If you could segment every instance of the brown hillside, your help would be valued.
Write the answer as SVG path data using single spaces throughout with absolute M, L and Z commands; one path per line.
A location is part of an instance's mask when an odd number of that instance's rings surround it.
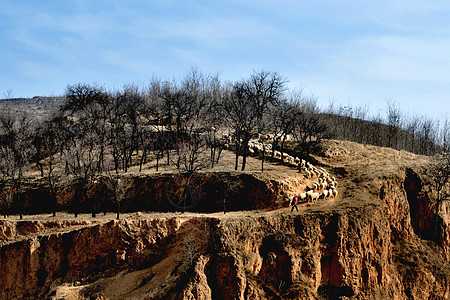
M 323 167 L 337 178 L 339 195 L 335 198 L 325 198 L 313 203 L 300 203 L 298 212 L 291 213 L 287 205 L 287 197 L 295 193 L 300 193 L 316 179 L 306 179 L 304 174 L 286 164 L 274 161 L 266 164 L 264 172 L 260 172 L 260 160 L 250 157 L 245 175 L 231 170 L 234 160 L 232 153 L 227 153 L 215 170 L 241 182 L 242 192 L 229 204 L 233 211 L 224 214 L 217 199 L 220 195 L 206 197 L 203 212 L 166 212 L 161 208 L 159 212 L 131 212 L 122 215 L 121 220 L 115 220 L 112 212 L 94 219 L 85 213 L 76 219 L 71 215 L 59 212 L 55 219 L 49 215 L 27 215 L 22 222 L 14 216 L 0 222 L 0 287 L 0 299 L 51 299 L 340 299 L 449 299 L 450 259 L 448 216 L 441 212 L 439 230 L 435 236 L 430 223 L 435 219 L 431 209 L 433 203 L 423 187 L 427 178 L 420 173 L 430 158 L 405 152 L 348 142 L 327 141 L 323 153 L 314 157 L 316 167 Z M 134 190 L 136 203 L 142 200 L 136 191 L 142 190 L 150 207 L 157 204 L 150 199 L 159 198 L 151 164 L 146 169 L 149 174 L 141 175 L 130 187 L 130 195 Z M 220 184 L 205 180 L 211 196 Z M 162 169 L 160 176 L 165 177 L 171 171 Z

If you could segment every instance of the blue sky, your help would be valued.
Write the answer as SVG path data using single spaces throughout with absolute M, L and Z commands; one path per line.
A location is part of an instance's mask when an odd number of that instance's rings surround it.
M 386 108 L 387 98 L 396 103 L 406 113 L 425 114 L 434 117 L 448 117 L 450 102 L 450 1 L 442 0 L 318 1 L 142 1 L 135 0 L 81 1 L 68 0 L 60 1 L 12 1 L 0 0 L 0 99 L 10 90 L 13 97 L 23 97 L 61 95 L 68 84 L 82 83 L 97 83 L 110 88 L 118 88 L 127 83 L 147 84 L 152 76 L 167 79 L 181 77 L 193 66 L 206 73 L 220 72 L 222 81 L 240 79 L 248 76 L 255 70 L 277 71 L 288 80 L 290 88 L 303 88 L 305 95 L 314 95 L 321 106 L 327 106 L 332 101 L 337 105 L 368 105 L 373 113 Z

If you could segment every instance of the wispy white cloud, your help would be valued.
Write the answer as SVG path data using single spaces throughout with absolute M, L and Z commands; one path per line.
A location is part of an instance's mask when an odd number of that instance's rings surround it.
M 208 72 L 221 71 L 224 79 L 240 79 L 255 70 L 267 69 L 277 71 L 291 81 L 292 87 L 304 85 L 306 94 L 314 94 L 326 102 L 330 98 L 346 101 L 383 101 L 388 97 L 396 98 L 400 103 L 422 98 L 443 100 L 450 92 L 450 59 L 447 54 L 450 48 L 450 2 L 442 0 L 426 1 L 421 0 L 363 1 L 352 0 L 280 1 L 275 0 L 214 2 L 208 1 L 148 1 L 140 0 L 52 1 L 36 5 L 32 3 L 0 1 L 0 61 L 3 73 L 15 76 L 0 75 L 0 84 L 11 85 L 15 82 L 28 82 L 30 90 L 55 90 L 54 86 L 85 80 L 108 84 L 148 79 L 152 74 L 170 77 L 179 76 L 194 64 Z

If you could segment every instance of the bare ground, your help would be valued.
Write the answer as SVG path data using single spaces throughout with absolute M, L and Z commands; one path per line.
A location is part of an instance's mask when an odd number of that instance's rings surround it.
M 281 219 L 285 216 L 298 214 L 305 215 L 317 212 L 321 214 L 339 211 L 347 211 L 370 204 L 379 205 L 380 180 L 403 176 L 407 168 L 420 169 L 430 162 L 430 158 L 396 150 L 349 142 L 329 140 L 325 142 L 323 153 L 312 157 L 317 161 L 316 165 L 324 167 L 337 179 L 339 195 L 336 199 L 329 198 L 313 203 L 302 203 L 298 205 L 299 211 L 290 212 L 290 206 L 274 210 L 261 210 L 206 213 L 182 212 L 142 212 L 121 214 L 121 219 L 133 221 L 146 220 L 166 220 L 175 218 L 180 224 L 179 238 L 194 237 L 203 237 L 202 233 L 196 233 L 199 229 L 193 220 L 208 218 L 224 221 L 229 224 L 245 219 Z M 167 287 L 176 284 L 172 282 L 166 282 L 167 278 L 172 278 L 169 273 L 174 271 L 177 260 L 185 249 L 186 241 L 181 241 L 179 246 L 173 247 L 169 255 L 149 269 L 118 272 L 112 277 L 98 280 L 94 285 L 77 282 L 60 284 L 55 289 L 54 299 L 80 299 L 87 289 L 100 286 L 105 299 L 137 299 L 150 293 L 157 293 L 154 287 Z M 17 233 L 12 241 L 8 239 L 7 243 L 15 242 L 35 237 L 109 223 L 116 218 L 116 213 L 99 214 L 95 219 L 89 214 L 79 214 L 77 218 L 65 212 L 59 212 L 55 218 L 51 214 L 25 215 L 22 222 L 18 216 L 10 216 L 5 220 L 16 225 L 25 224 L 26 228 Z M 285 199 L 295 193 L 300 193 L 316 179 L 308 179 L 294 167 L 284 163 L 268 160 L 264 165 L 264 172 L 261 172 L 261 160 L 249 156 L 245 173 L 267 181 L 273 180 L 284 183 L 281 197 Z M 437 265 L 442 256 L 430 256 L 430 250 L 425 243 L 412 239 L 409 246 L 413 255 L 405 256 L 406 266 L 414 264 L 427 266 L 431 262 Z M 234 154 L 225 150 L 219 164 L 211 171 L 234 173 Z M 155 162 L 151 161 L 144 166 L 143 174 L 155 174 Z M 161 174 L 174 172 L 174 167 L 165 165 L 162 159 L 160 169 Z M 136 166 L 129 170 L 128 175 L 134 175 L 139 173 Z M 393 250 L 403 253 L 405 245 L 401 245 Z M 206 242 L 198 239 L 195 244 L 200 247 Z M 411 271 L 406 267 L 405 275 Z M 236 174 L 243 173 L 237 170 Z
M 316 203 L 302 203 L 298 205 L 300 212 L 307 210 L 325 210 L 334 208 L 358 206 L 374 200 L 372 196 L 377 197 L 379 190 L 373 185 L 376 179 L 387 177 L 404 173 L 406 168 L 420 169 L 431 161 L 430 157 L 413 154 L 408 152 L 345 141 L 327 140 L 324 144 L 324 149 L 322 153 L 312 157 L 336 178 L 339 184 L 338 188 L 339 194 L 336 199 L 331 198 L 323 199 Z M 218 164 L 211 168 L 204 169 L 203 172 L 226 172 L 238 174 L 250 174 L 262 180 L 273 180 L 284 183 L 284 199 L 295 193 L 300 193 L 316 179 L 307 179 L 304 173 L 298 171 L 296 167 L 283 162 L 268 159 L 264 163 L 264 171 L 261 173 L 261 159 L 253 157 L 248 157 L 245 171 L 234 171 L 235 155 L 229 151 L 224 151 Z M 166 218 L 175 216 L 184 219 L 201 216 L 206 216 L 218 218 L 238 218 L 249 215 L 263 215 L 285 213 L 290 213 L 290 206 L 281 209 L 273 210 L 238 211 L 223 213 L 166 212 L 168 213 L 156 212 L 122 213 L 120 219 L 139 218 L 151 219 L 158 218 Z M 79 214 L 77 218 L 65 212 L 58 212 L 55 218 L 51 214 L 25 215 L 22 221 L 70 221 L 85 222 L 90 225 L 108 222 L 116 217 L 116 213 L 98 214 L 96 218 L 92 218 L 91 214 Z M 143 168 L 141 173 L 138 166 L 131 167 L 125 175 L 147 175 L 156 173 L 156 160 L 150 160 Z M 167 165 L 167 160 L 161 159 L 158 174 L 166 174 L 176 172 L 172 164 Z M 14 222 L 20 221 L 18 215 L 12 215 L 3 220 Z M 239 164 L 239 170 L 242 162 L 240 157 Z M 37 175 L 35 170 L 30 175 Z M 62 227 L 57 230 L 64 230 Z

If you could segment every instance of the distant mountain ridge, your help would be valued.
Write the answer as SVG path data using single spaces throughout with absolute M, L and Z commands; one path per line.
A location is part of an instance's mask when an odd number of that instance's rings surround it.
M 12 111 L 17 113 L 22 112 L 29 112 L 34 117 L 39 120 L 45 119 L 50 113 L 56 109 L 62 104 L 64 100 L 64 96 L 55 97 L 39 96 L 35 96 L 31 98 L 18 98 L 0 99 L 0 114 L 8 113 Z

